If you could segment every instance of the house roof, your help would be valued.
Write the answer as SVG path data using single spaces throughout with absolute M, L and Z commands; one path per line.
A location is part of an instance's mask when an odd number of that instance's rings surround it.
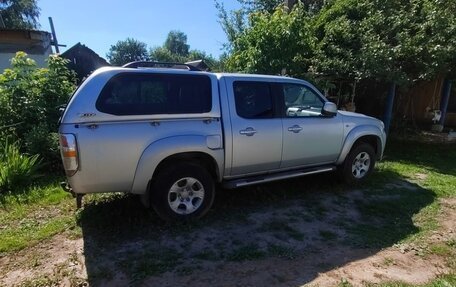
M 45 31 L 24 29 L 10 29 L 0 28 L 0 53 L 12 53 L 16 52 L 20 50 L 30 54 L 41 54 L 50 53 L 51 38 L 51 34 Z
M 84 45 L 79 42 L 78 43 L 71 47 L 61 54 L 61 56 L 65 58 L 69 58 L 72 53 L 78 51 L 83 51 L 87 53 L 91 54 L 96 57 L 107 66 L 111 65 L 104 59 L 91 49 Z
M 35 29 L 28 29 L 12 28 L 0 28 L 0 32 L 4 31 L 11 32 L 33 32 L 44 33 L 51 34 L 47 31 Z

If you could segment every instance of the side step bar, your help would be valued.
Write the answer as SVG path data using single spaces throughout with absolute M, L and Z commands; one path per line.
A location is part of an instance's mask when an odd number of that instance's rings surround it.
M 322 167 L 318 167 L 299 170 L 290 171 L 278 173 L 268 174 L 246 178 L 238 179 L 227 181 L 222 184 L 224 188 L 231 189 L 251 185 L 269 182 L 279 180 L 293 178 L 308 175 L 332 171 L 336 170 L 336 166 L 326 166 Z

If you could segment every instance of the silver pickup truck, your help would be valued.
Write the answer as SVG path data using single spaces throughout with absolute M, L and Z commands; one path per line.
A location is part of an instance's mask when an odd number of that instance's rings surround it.
M 216 183 L 228 189 L 330 171 L 338 169 L 347 183 L 355 183 L 364 179 L 372 172 L 376 160 L 382 159 L 386 138 L 383 122 L 361 114 L 338 111 L 336 105 L 330 102 L 312 85 L 305 81 L 287 77 L 277 76 L 200 72 L 190 67 L 152 68 L 133 63 L 125 67 L 102 68 L 94 72 L 74 93 L 63 114 L 59 128 L 61 153 L 70 191 L 80 199 L 83 194 L 103 192 L 124 192 L 140 195 L 143 203 L 154 208 L 159 216 L 167 220 L 178 220 L 201 217 L 209 210 L 214 200 Z

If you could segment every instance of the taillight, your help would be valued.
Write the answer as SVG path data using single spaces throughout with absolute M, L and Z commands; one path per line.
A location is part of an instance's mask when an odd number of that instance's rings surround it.
M 60 134 L 60 149 L 64 168 L 67 176 L 71 176 L 75 174 L 78 168 L 78 156 L 76 139 L 73 134 Z

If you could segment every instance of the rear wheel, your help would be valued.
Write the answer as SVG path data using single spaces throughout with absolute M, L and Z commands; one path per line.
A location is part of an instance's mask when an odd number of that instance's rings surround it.
M 361 143 L 352 148 L 352 149 L 346 158 L 341 168 L 343 180 L 347 183 L 351 184 L 355 184 L 362 181 L 370 175 L 375 165 L 376 159 L 374 150 L 372 146 L 366 143 Z
M 213 178 L 205 168 L 197 164 L 189 163 L 181 163 L 176 165 L 166 167 L 158 173 L 157 177 L 154 181 L 151 192 L 151 204 L 159 216 L 163 219 L 168 221 L 185 220 L 199 218 L 208 212 L 213 203 L 215 195 L 215 190 Z

